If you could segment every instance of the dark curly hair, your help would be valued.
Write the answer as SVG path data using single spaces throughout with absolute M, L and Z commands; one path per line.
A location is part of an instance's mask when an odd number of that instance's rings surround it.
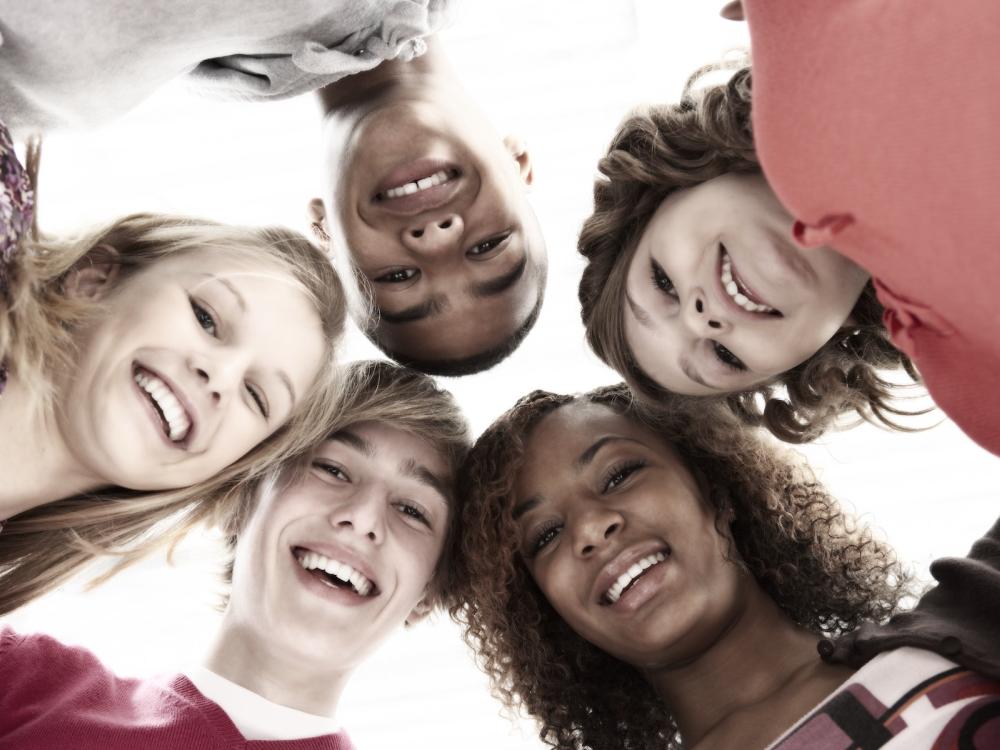
M 550 746 L 570 750 L 613 747 L 677 749 L 682 745 L 669 711 L 637 671 L 582 639 L 560 618 L 534 582 L 519 552 L 517 527 L 512 516 L 515 484 L 532 430 L 546 414 L 576 400 L 602 404 L 649 427 L 675 447 L 684 462 L 702 484 L 720 530 L 728 523 L 739 562 L 792 621 L 816 634 L 835 638 L 868 621 L 884 621 L 897 611 L 901 600 L 911 593 L 911 574 L 898 563 L 893 550 L 844 511 L 796 455 L 728 414 L 723 419 L 709 419 L 687 399 L 655 421 L 638 411 L 625 384 L 574 397 L 537 391 L 521 399 L 478 439 L 459 474 L 459 490 L 464 498 L 458 561 L 451 571 L 449 609 L 490 678 L 493 693 L 511 710 L 525 709 L 540 722 L 540 738 Z
M 606 363 L 615 369 L 652 409 L 667 392 L 639 368 L 625 340 L 622 303 L 629 264 L 645 228 L 662 201 L 675 190 L 689 188 L 728 173 L 760 174 L 751 128 L 751 69 L 742 67 L 726 83 L 697 88 L 705 75 L 721 66 L 705 66 L 688 79 L 679 104 L 650 106 L 637 110 L 623 122 L 597 167 L 603 176 L 594 185 L 594 211 L 582 227 L 577 249 L 588 261 L 579 286 L 581 313 L 590 347 Z M 798 443 L 816 438 L 839 416 L 853 411 L 866 420 L 904 431 L 894 418 L 921 414 L 925 411 L 907 411 L 892 403 L 901 386 L 882 377 L 880 370 L 904 370 L 914 382 L 920 378 L 907 356 L 894 347 L 882 322 L 883 309 L 869 281 L 851 313 L 851 324 L 841 328 L 823 347 L 802 364 L 748 391 L 710 398 L 721 402 L 749 424 L 762 425 L 783 441 Z

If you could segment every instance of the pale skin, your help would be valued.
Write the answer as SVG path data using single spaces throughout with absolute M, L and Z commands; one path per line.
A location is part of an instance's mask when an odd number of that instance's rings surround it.
M 56 406 L 53 416 L 44 419 L 14 374 L 0 400 L 0 433 L 18 437 L 7 442 L 0 458 L 0 474 L 6 478 L 0 493 L 0 520 L 43 504 L 110 485 L 149 491 L 185 487 L 209 478 L 247 452 L 283 424 L 316 378 L 324 352 L 318 313 L 291 277 L 269 262 L 240 260 L 219 252 L 209 257 L 196 252 L 169 257 L 119 284 L 114 248 L 106 248 L 68 275 L 66 293 L 104 305 L 106 309 L 77 333 L 80 350 L 72 372 L 53 374 Z M 134 380 L 139 367 L 168 383 L 186 417 L 174 440 L 154 401 Z
M 352 263 L 369 282 L 379 322 L 375 337 L 394 352 L 424 360 L 461 359 L 498 345 L 519 328 L 539 301 L 547 261 L 539 226 L 526 201 L 526 189 L 534 179 L 531 157 L 523 141 L 510 135 L 502 140 L 459 82 L 433 41 L 427 54 L 411 62 L 388 61 L 370 71 L 344 79 L 318 92 L 324 119 L 324 136 L 332 194 L 312 200 L 308 209 L 320 240 L 331 242 L 344 272 Z M 415 195 L 388 197 L 385 192 L 433 176 L 445 182 Z
M 818 636 L 795 625 L 745 571 L 727 556 L 727 539 L 716 530 L 714 513 L 701 498 L 700 486 L 668 443 L 650 430 L 602 405 L 577 402 L 562 407 L 543 418 L 530 434 L 517 484 L 515 511 L 528 570 L 555 609 L 580 636 L 639 671 L 662 699 L 676 721 L 687 746 L 701 749 L 765 747 L 852 675 L 851 669 L 825 664 L 817 655 Z M 651 568 L 612 605 L 602 598 L 608 575 L 617 576 L 616 564 L 631 555 L 666 549 L 666 560 Z
M 361 423 L 338 433 L 317 448 L 308 475 L 297 484 L 265 493 L 239 538 L 230 603 L 204 665 L 209 669 L 275 703 L 317 715 L 334 716 L 343 690 L 357 666 L 400 625 L 417 622 L 430 612 L 432 578 L 443 547 L 451 501 L 449 469 L 444 459 L 427 441 L 384 424 Z M 326 588 L 301 569 L 294 551 L 322 547 L 329 556 L 363 568 L 375 586 L 373 595 L 361 598 L 339 589 Z

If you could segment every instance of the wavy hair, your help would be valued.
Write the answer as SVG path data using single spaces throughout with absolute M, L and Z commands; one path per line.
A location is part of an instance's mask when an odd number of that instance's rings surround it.
M 74 331 L 89 318 L 100 313 L 100 304 L 77 300 L 64 293 L 66 275 L 106 245 L 115 248 L 121 268 L 115 284 L 127 283 L 133 275 L 174 254 L 209 251 L 264 258 L 289 275 L 312 303 L 320 319 L 325 352 L 319 374 L 286 423 L 249 452 L 211 478 L 190 487 L 161 491 L 140 491 L 119 486 L 70 497 L 30 509 L 7 520 L 0 536 L 0 615 L 13 610 L 63 582 L 97 554 L 112 553 L 119 557 L 110 575 L 158 547 L 172 544 L 211 512 L 212 506 L 238 498 L 245 484 L 320 439 L 337 407 L 340 386 L 333 367 L 336 349 L 345 327 L 346 303 L 341 281 L 324 253 L 300 234 L 283 228 L 242 228 L 199 219 L 135 213 L 82 236 L 68 239 L 32 238 L 23 243 L 5 309 L 0 309 L 0 340 L 8 343 L 0 358 L 30 391 L 40 419 L 47 419 L 56 407 L 52 373 L 71 372 L 78 353 Z
M 662 201 L 675 190 L 689 188 L 728 173 L 760 174 L 751 127 L 751 68 L 741 67 L 726 83 L 699 88 L 704 76 L 721 66 L 705 66 L 689 78 L 678 104 L 647 106 L 636 111 L 623 122 L 598 166 L 601 176 L 594 184 L 594 211 L 582 227 L 577 249 L 587 261 L 578 292 L 588 343 L 599 358 L 616 370 L 651 409 L 665 398 L 666 391 L 640 369 L 625 339 L 623 301 L 629 264 L 645 228 Z M 899 430 L 909 429 L 898 424 L 895 417 L 921 414 L 925 411 L 905 411 L 892 402 L 901 387 L 882 376 L 880 370 L 902 370 L 914 380 L 919 379 L 908 357 L 893 346 L 882 322 L 883 308 L 870 281 L 860 296 L 847 323 L 808 360 L 777 377 L 748 390 L 719 397 L 700 397 L 720 401 L 749 424 L 762 425 L 782 441 L 801 443 L 819 436 L 841 414 L 854 412 L 862 418 Z
M 490 680 L 493 693 L 510 710 L 526 710 L 540 725 L 539 736 L 548 746 L 570 750 L 612 747 L 678 749 L 683 747 L 668 709 L 636 670 L 582 639 L 560 618 L 533 580 L 519 551 L 517 527 L 512 515 L 516 482 L 531 432 L 545 415 L 576 400 L 601 404 L 647 426 L 675 447 L 685 464 L 700 481 L 720 532 L 727 523 L 740 563 L 792 621 L 818 634 L 834 638 L 868 621 L 886 621 L 910 592 L 911 575 L 897 562 L 894 551 L 846 513 L 794 454 L 728 415 L 722 419 L 710 419 L 688 399 L 654 422 L 638 411 L 625 384 L 575 397 L 536 391 L 523 398 L 479 437 L 460 474 L 459 490 L 464 494 L 460 562 L 452 571 L 450 613 L 464 628 L 464 636 Z
M 351 363 L 344 368 L 341 375 L 342 388 L 337 410 L 325 427 L 323 438 L 366 421 L 394 427 L 427 442 L 445 459 L 449 480 L 453 483 L 472 443 L 468 424 L 451 393 L 437 386 L 433 378 L 404 366 L 384 360 L 368 360 Z M 320 439 L 252 482 L 245 484 L 234 502 L 217 508 L 216 521 L 227 536 L 228 556 L 222 578 L 227 586 L 231 583 L 236 547 L 240 533 L 253 513 L 263 492 L 270 486 L 278 491 L 302 479 Z M 447 573 L 452 566 L 457 547 L 456 537 L 462 497 L 453 491 L 443 547 L 432 581 L 433 605 L 440 605 L 446 593 Z M 227 592 L 223 598 L 223 606 L 228 600 Z

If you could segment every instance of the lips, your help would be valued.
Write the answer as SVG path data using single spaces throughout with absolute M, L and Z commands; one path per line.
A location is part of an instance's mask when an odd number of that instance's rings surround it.
M 189 445 L 195 431 L 196 421 L 193 410 L 182 392 L 171 381 L 161 374 L 139 363 L 133 363 L 133 378 L 140 396 L 145 402 L 154 416 L 161 434 L 171 446 L 182 449 Z
M 781 312 L 763 300 L 746 282 L 740 275 L 724 245 L 720 245 L 720 251 L 716 269 L 720 288 L 723 297 L 730 305 L 745 313 L 761 317 L 783 317 Z
M 409 216 L 444 206 L 456 196 L 463 184 L 463 172 L 459 166 L 453 163 L 436 159 L 422 159 L 402 166 L 394 170 L 381 181 L 375 189 L 370 202 L 380 209 L 396 214 Z
M 668 560 L 671 554 L 671 547 L 663 542 L 654 540 L 629 547 L 621 552 L 616 557 L 603 567 L 595 580 L 591 596 L 600 606 L 614 606 L 638 582 L 649 572 Z

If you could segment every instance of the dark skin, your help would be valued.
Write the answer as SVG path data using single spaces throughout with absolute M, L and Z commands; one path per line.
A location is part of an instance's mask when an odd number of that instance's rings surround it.
M 701 487 L 674 451 L 658 434 L 600 404 L 577 402 L 562 407 L 543 418 L 530 435 L 517 485 L 515 511 L 528 570 L 555 609 L 578 634 L 608 653 L 638 669 L 668 706 L 688 747 L 706 749 L 765 747 L 849 678 L 854 670 L 824 663 L 817 655 L 818 636 L 794 624 L 748 574 L 727 556 L 729 538 L 716 531 L 715 513 L 703 499 Z M 620 573 L 620 563 L 667 549 L 666 560 L 649 568 L 611 605 L 602 592 Z
M 379 321 L 374 336 L 386 349 L 417 360 L 459 360 L 498 346 L 522 325 L 539 299 L 546 261 L 539 227 L 525 199 L 525 189 L 532 181 L 531 161 L 523 142 L 513 138 L 501 139 L 459 83 L 448 63 L 432 41 L 427 54 L 410 62 L 388 61 L 365 73 L 349 77 L 317 92 L 325 118 L 324 135 L 329 171 L 334 183 L 331 200 L 314 199 L 309 207 L 317 233 L 327 239 L 331 229 L 340 229 L 353 266 L 368 280 Z M 392 193 L 426 181 L 430 184 L 406 196 Z

